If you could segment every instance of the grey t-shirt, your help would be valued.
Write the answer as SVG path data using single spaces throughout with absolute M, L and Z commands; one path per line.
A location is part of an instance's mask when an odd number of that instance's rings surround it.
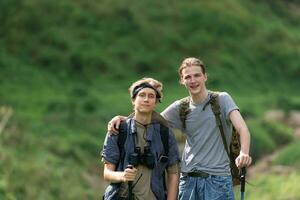
M 218 126 L 217 126 L 215 117 L 210 104 L 207 104 L 210 98 L 211 92 L 209 91 L 206 99 L 201 104 L 190 103 L 189 107 L 191 111 L 187 116 L 186 123 L 186 129 L 183 129 L 182 123 L 179 116 L 180 99 L 174 102 L 161 113 L 169 123 L 171 127 L 179 129 L 186 135 L 186 142 L 182 157 L 181 168 L 181 172 L 191 172 L 199 170 L 214 175 L 230 175 L 230 163 L 224 147 Z M 231 141 L 231 136 L 232 125 L 229 118 L 229 112 L 239 109 L 229 94 L 225 92 L 221 92 L 219 95 L 219 101 L 221 109 L 221 117 L 223 126 L 227 141 Z

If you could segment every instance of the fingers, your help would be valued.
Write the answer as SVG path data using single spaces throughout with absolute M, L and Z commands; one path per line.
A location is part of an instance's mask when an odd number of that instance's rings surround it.
M 251 165 L 252 161 L 252 159 L 249 155 L 243 154 L 245 155 L 240 155 L 236 158 L 235 163 L 238 168 L 247 167 L 250 165 Z
M 119 130 L 119 125 L 120 127 L 121 120 L 118 119 L 113 126 L 114 130 L 117 131 Z
M 109 133 L 118 133 L 119 127 L 122 119 L 121 116 L 116 116 L 110 120 L 107 126 L 107 129 Z
M 124 171 L 124 181 L 134 181 L 137 174 L 137 169 L 135 168 L 129 169 L 131 168 L 126 168 Z
M 110 121 L 107 125 L 107 131 L 110 133 L 114 132 L 112 130 L 112 129 Z

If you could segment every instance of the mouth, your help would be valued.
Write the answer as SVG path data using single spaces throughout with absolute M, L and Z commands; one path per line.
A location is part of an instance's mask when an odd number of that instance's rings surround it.
M 193 90 L 198 88 L 200 86 L 198 85 L 190 85 L 189 88 Z

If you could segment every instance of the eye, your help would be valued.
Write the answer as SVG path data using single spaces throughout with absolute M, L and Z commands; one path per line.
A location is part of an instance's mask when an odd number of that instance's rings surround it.
M 192 77 L 189 75 L 185 76 L 184 75 L 183 79 L 186 80 L 190 79 Z
M 153 98 L 151 99 L 155 98 L 155 95 L 154 94 L 149 94 L 149 98 Z
M 145 97 L 146 95 L 146 94 L 142 92 L 137 95 L 140 97 Z
M 203 75 L 201 73 L 197 73 L 196 72 L 195 77 L 201 77 Z

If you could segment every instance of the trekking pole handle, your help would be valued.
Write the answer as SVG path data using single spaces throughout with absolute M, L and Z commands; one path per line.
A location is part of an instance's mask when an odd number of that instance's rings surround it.
M 246 167 L 244 167 L 240 169 L 240 174 L 241 188 L 241 192 L 244 192 L 245 190 L 245 185 L 246 171 Z

